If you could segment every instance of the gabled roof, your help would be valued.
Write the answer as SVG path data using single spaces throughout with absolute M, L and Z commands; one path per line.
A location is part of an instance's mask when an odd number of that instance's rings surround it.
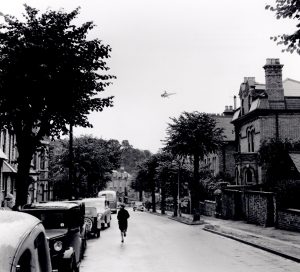
M 284 95 L 287 96 L 300 96 L 300 81 L 295 80 L 293 79 L 287 78 L 284 80 L 283 81 Z

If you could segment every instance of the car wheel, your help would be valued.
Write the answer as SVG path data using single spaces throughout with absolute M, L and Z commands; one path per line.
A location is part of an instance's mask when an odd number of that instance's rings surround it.
M 76 259 L 74 255 L 73 256 L 71 260 L 70 259 L 70 264 L 68 268 L 63 270 L 63 271 L 70 272 L 79 272 L 79 269 L 76 264 Z

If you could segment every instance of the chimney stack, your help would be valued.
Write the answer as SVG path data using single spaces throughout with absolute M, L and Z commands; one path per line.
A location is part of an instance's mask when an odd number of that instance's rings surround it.
M 284 92 L 282 82 L 282 68 L 283 66 L 278 58 L 270 58 L 266 60 L 266 64 L 262 67 L 265 69 L 265 82 L 266 92 L 268 96 L 268 100 L 270 101 L 277 102 L 284 102 Z

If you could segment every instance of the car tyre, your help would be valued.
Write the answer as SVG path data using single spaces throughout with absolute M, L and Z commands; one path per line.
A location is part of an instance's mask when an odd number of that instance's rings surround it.
M 74 255 L 73 256 L 70 262 L 70 266 L 65 270 L 65 269 L 62 271 L 71 272 L 79 272 L 79 267 L 77 267 L 76 263 L 76 259 Z

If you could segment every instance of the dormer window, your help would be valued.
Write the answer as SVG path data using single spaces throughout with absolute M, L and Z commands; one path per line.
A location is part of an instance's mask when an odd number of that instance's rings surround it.
M 250 111 L 252 99 L 251 95 L 249 95 L 248 98 L 248 113 Z
M 251 128 L 247 130 L 247 138 L 248 148 L 248 152 L 254 152 L 254 139 L 255 133 L 254 128 Z
M 244 115 L 244 99 L 241 99 L 241 115 Z

